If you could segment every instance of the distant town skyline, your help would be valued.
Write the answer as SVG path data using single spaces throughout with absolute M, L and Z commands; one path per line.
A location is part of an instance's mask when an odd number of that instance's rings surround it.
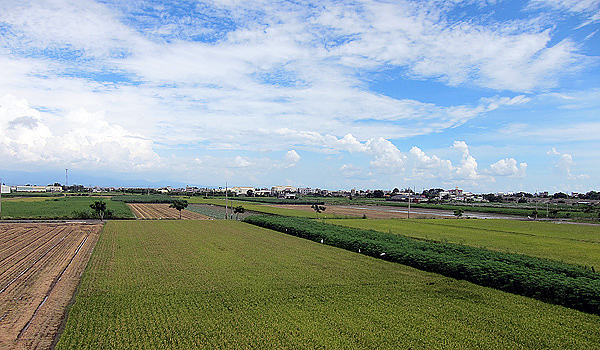
M 43 179 L 64 184 L 65 169 L 69 168 L 69 182 L 83 184 L 141 186 L 169 184 L 218 187 L 224 184 L 263 187 L 277 184 L 334 189 L 414 187 L 419 189 L 460 187 L 479 193 L 509 192 L 586 192 L 600 187 L 600 1 L 548 0 L 511 1 L 279 1 L 176 1 L 143 0 L 134 2 L 81 0 L 27 1 L 8 0 L 0 2 L 0 179 Z

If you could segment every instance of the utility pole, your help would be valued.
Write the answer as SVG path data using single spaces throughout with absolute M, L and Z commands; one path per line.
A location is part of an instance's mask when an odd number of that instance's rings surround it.
M 410 215 L 411 201 L 411 195 L 410 188 L 409 186 L 408 197 L 408 212 L 407 219 L 410 219 Z
M 68 169 L 65 169 L 65 187 L 68 192 Z
M 0 220 L 1 218 L 1 204 L 2 188 L 2 180 L 0 177 Z
M 227 181 L 226 184 L 226 194 L 225 192 L 226 205 L 225 220 L 229 219 L 228 218 L 228 194 Z

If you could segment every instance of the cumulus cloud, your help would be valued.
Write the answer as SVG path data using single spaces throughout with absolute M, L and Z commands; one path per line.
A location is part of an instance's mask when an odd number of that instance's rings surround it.
M 561 174 L 570 180 L 579 180 L 588 179 L 590 175 L 584 174 L 578 174 L 580 175 L 573 174 L 571 169 L 575 163 L 574 163 L 572 155 L 568 153 L 562 153 L 557 151 L 556 148 L 552 148 L 548 153 L 549 155 L 560 156 L 557 162 L 555 165 L 555 169 Z
M 392 173 L 399 172 L 404 170 L 404 163 L 407 157 L 401 152 L 388 140 L 381 138 L 375 138 L 377 139 L 372 139 L 366 142 L 366 148 L 368 153 L 372 154 L 376 159 L 370 162 L 370 167 L 385 173 Z
M 291 150 L 289 151 L 288 151 L 284 157 L 284 158 L 286 162 L 287 163 L 285 167 L 295 167 L 301 158 L 295 150 Z
M 17 99 L 11 95 L 5 95 L 0 100 L 0 153 L 3 157 L 3 162 L 8 163 L 42 164 L 80 168 L 89 167 L 95 168 L 104 167 L 123 170 L 140 170 L 155 167 L 160 163 L 160 158 L 153 150 L 151 141 L 139 134 L 131 132 L 116 124 L 111 124 L 106 121 L 103 113 L 91 113 L 84 110 L 73 111 L 61 118 L 49 115 L 43 115 L 37 110 L 31 107 L 26 99 Z
M 435 155 L 428 155 L 418 147 L 413 147 L 410 152 L 412 163 L 412 178 L 434 178 L 446 182 L 467 182 L 471 184 L 477 184 L 481 181 L 490 182 L 495 182 L 495 176 L 506 176 L 510 177 L 521 178 L 526 175 L 527 163 L 519 163 L 517 166 L 517 161 L 513 158 L 508 158 L 502 159 L 490 165 L 489 169 L 480 170 L 478 162 L 470 153 L 468 144 L 464 141 L 454 141 L 451 148 L 463 154 L 458 165 L 454 165 L 449 159 L 443 159 Z
M 439 178 L 450 177 L 454 168 L 450 160 L 442 159 L 435 155 L 429 156 L 419 148 L 415 146 L 410 151 L 411 156 L 415 158 L 415 164 L 413 168 L 413 176 L 418 177 L 428 177 Z
M 513 158 L 506 158 L 498 161 L 490 166 L 490 170 L 491 174 L 498 176 L 506 176 L 518 178 L 522 178 L 526 176 L 527 163 L 519 163 L 517 166 L 517 161 Z

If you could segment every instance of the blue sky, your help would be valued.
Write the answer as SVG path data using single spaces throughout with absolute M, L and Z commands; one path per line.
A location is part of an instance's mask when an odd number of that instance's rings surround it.
M 259 187 L 284 184 L 335 189 L 459 187 L 476 192 L 519 191 L 587 191 L 600 189 L 600 0 L 462 1 L 240 1 L 236 0 L 180 1 L 3 0 L 0 6 L 0 171 L 56 174 L 66 167 L 85 184 L 97 178 L 173 182 L 204 186 L 238 185 Z M 47 182 L 63 181 L 50 174 Z

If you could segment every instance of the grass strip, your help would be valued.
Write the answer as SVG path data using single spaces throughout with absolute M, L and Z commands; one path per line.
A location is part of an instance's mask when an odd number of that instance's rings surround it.
M 401 235 L 337 226 L 303 218 L 268 216 L 252 216 L 244 219 L 245 222 L 303 238 L 322 242 L 326 244 L 414 267 L 419 269 L 436 273 L 512 293 L 526 296 L 590 313 L 600 315 L 600 274 L 575 266 L 553 261 L 516 254 L 498 252 L 479 248 L 447 243 L 438 243 L 418 240 Z

